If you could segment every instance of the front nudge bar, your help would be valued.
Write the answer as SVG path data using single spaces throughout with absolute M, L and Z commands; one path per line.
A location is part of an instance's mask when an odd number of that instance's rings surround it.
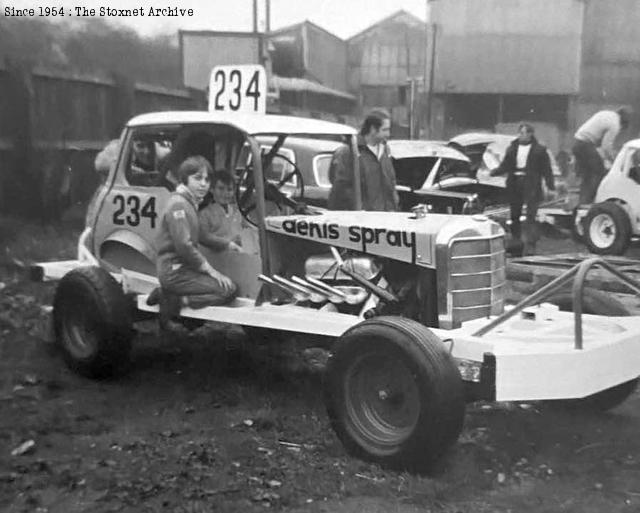
M 528 307 L 539 303 L 566 285 L 573 280 L 572 294 L 574 317 L 574 349 L 579 350 L 583 349 L 583 332 L 582 328 L 583 296 L 585 280 L 589 271 L 598 266 L 608 271 L 621 281 L 637 294 L 640 295 L 640 285 L 632 279 L 622 273 L 604 259 L 598 257 L 594 257 L 581 262 L 547 284 L 539 290 L 519 303 L 515 306 L 472 334 L 472 336 L 481 337 Z

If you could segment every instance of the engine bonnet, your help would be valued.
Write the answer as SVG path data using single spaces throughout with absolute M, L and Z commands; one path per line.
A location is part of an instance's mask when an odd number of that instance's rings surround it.
M 438 214 L 429 214 L 418 218 L 412 213 L 398 212 L 331 211 L 327 211 L 314 215 L 297 215 L 270 217 L 266 218 L 266 227 L 267 231 L 353 250 L 428 267 L 435 267 L 436 246 L 446 244 L 455 239 L 469 237 L 494 237 L 503 233 L 500 226 L 482 215 L 466 216 Z

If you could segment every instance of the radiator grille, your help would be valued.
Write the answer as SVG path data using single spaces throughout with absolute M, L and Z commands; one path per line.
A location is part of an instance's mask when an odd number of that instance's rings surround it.
M 468 238 L 453 240 L 450 246 L 449 287 L 449 302 L 452 320 L 454 324 L 477 318 L 501 313 L 503 308 L 505 290 L 505 264 L 504 241 L 502 234 L 489 238 Z

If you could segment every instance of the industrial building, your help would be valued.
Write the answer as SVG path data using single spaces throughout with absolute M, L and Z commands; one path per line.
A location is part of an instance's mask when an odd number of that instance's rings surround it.
M 632 106 L 637 114 L 640 109 L 640 11 L 636 0 L 484 0 L 435 0 L 431 3 L 431 23 L 435 27 L 434 98 L 431 124 L 433 133 L 446 137 L 471 129 L 504 131 L 513 129 L 513 125 L 522 119 L 534 122 L 548 144 L 555 150 L 568 147 L 573 130 L 592 113 L 604 107 Z M 632 133 L 637 134 L 636 123 Z
M 465 131 L 478 130 L 513 132 L 517 123 L 523 120 L 533 122 L 542 138 L 554 152 L 568 148 L 575 128 L 597 110 L 608 107 L 631 106 L 636 114 L 628 137 L 638 135 L 640 107 L 640 11 L 637 0 L 430 0 L 430 24 L 405 11 L 398 11 L 344 41 L 309 20 L 262 35 L 261 43 L 232 34 L 231 46 L 237 51 L 239 42 L 251 43 L 274 70 L 272 84 L 277 100 L 271 111 L 333 119 L 354 124 L 363 113 L 374 108 L 385 108 L 392 117 L 392 136 L 445 139 Z M 182 32 L 183 48 L 202 48 L 202 34 Z M 207 65 L 183 65 L 185 76 L 211 68 Z M 212 54 L 212 43 L 218 45 L 221 33 L 208 33 L 208 55 Z M 192 61 L 201 62 L 199 49 Z M 216 62 L 227 55 L 217 53 Z

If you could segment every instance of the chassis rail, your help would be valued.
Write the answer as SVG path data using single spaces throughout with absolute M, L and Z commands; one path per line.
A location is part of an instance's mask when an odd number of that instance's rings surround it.
M 584 286 L 588 272 L 596 267 L 600 267 L 612 274 L 640 296 L 640 284 L 628 277 L 602 258 L 594 257 L 581 262 L 556 278 L 536 292 L 496 318 L 485 326 L 473 333 L 473 336 L 481 337 L 516 315 L 528 307 L 538 303 L 562 288 L 573 280 L 572 292 L 573 298 L 574 324 L 574 349 L 583 350 L 583 337 L 582 322 Z

